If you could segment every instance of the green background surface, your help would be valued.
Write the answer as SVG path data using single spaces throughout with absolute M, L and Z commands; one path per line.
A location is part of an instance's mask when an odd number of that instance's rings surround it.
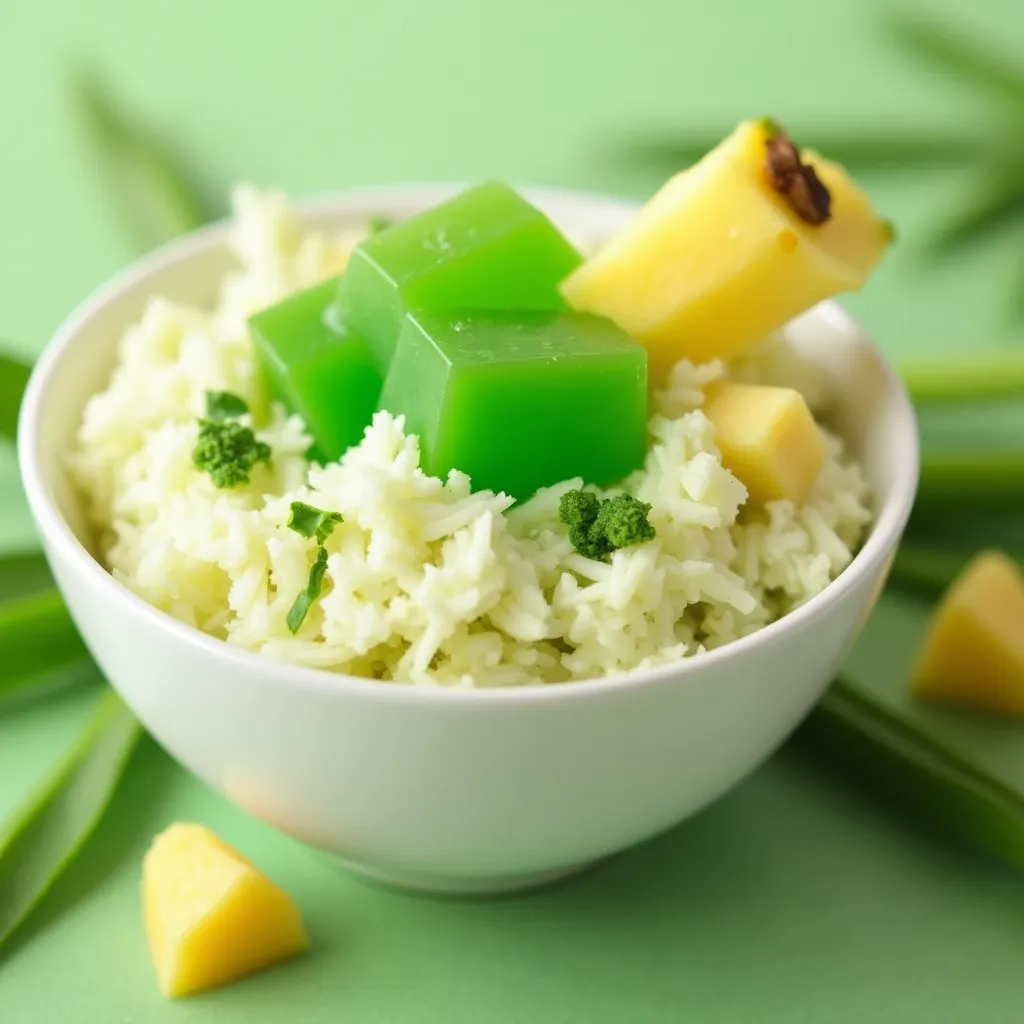
M 227 805 L 147 742 L 97 837 L 0 963 L 0 1021 L 90 1024 L 307 1021 L 406 1024 L 725 1022 L 732 1024 L 989 1024 L 1024 1020 L 1024 885 L 1018 876 L 921 828 L 791 745 L 731 794 L 694 820 L 558 889 L 498 902 L 445 902 L 394 894 L 357 882 Z M 240 179 L 301 194 L 377 182 L 502 177 L 519 182 L 582 186 L 642 197 L 658 186 L 657 175 L 612 159 L 604 143 L 609 136 L 690 121 L 725 132 L 739 117 L 768 112 L 791 124 L 971 124 L 980 108 L 965 90 L 906 63 L 877 28 L 872 6 L 853 0 L 721 0 L 717 2 L 570 0 L 317 2 L 58 0 L 45 4 L 8 0 L 0 6 L 0 333 L 33 354 L 72 307 L 135 254 L 75 130 L 62 75 L 76 54 L 97 62 L 135 109 L 159 122 L 215 192 Z M 177 818 L 203 821 L 237 844 L 297 896 L 315 939 L 310 956 L 228 989 L 174 1006 L 158 996 L 142 940 L 137 891 L 139 859 L 153 832 Z M 850 307 L 894 355 L 1004 343 L 1013 335 L 1006 311 L 1012 282 L 1024 272 L 1020 242 L 1007 236 L 977 254 L 924 272 L 914 257 L 915 238 L 969 183 L 956 173 L 865 178 L 879 206 L 899 223 L 902 244 Z M 80 693 L 0 718 L 0 814 L 8 812 L 38 779 L 81 721 L 91 695 Z M 930 3 L 1018 54 L 1024 52 L 1024 13 L 1018 0 Z M 33 538 L 8 454 L 0 457 L 0 537 L 9 549 Z

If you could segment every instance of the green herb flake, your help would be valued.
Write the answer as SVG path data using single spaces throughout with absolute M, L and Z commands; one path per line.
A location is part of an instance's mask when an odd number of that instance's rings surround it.
M 319 546 L 314 562 L 310 570 L 309 578 L 306 586 L 296 598 L 287 615 L 286 622 L 291 633 L 295 634 L 302 625 L 311 606 L 321 595 L 323 580 L 327 564 L 327 551 L 323 546 Z
M 322 510 L 302 502 L 296 501 L 291 503 L 289 519 L 287 523 L 288 528 L 307 538 L 316 538 L 318 545 L 323 545 L 330 535 L 337 524 L 344 522 L 341 513 Z
M 248 413 L 249 409 L 248 405 L 244 399 L 233 393 L 225 391 L 206 391 L 206 419 L 213 421 L 221 421 L 238 418 Z
M 368 225 L 368 230 L 371 235 L 376 235 L 386 230 L 394 225 L 395 219 L 382 215 L 376 215 L 370 218 Z
M 252 430 L 234 421 L 219 421 L 201 418 L 196 446 L 193 451 L 193 464 L 198 470 L 208 473 L 217 488 L 227 489 L 250 482 L 252 469 L 260 462 L 270 464 L 271 450 L 267 444 L 258 440 Z
M 562 496 L 559 508 L 559 520 L 569 528 L 570 539 L 575 549 L 584 557 L 607 562 L 614 551 L 653 539 L 657 533 L 647 518 L 652 506 L 626 494 L 602 500 L 592 493 L 573 489 Z

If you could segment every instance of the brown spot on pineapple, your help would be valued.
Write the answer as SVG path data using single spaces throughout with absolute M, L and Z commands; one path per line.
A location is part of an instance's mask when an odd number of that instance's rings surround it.
M 767 180 L 773 189 L 785 198 L 790 206 L 801 219 L 813 225 L 823 224 L 829 219 L 831 210 L 831 195 L 819 178 L 813 166 L 802 162 L 798 149 L 783 129 L 771 122 L 767 129 L 764 169 Z

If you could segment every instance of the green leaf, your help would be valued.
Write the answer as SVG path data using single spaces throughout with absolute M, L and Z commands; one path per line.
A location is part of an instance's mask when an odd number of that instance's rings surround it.
M 150 249 L 201 226 L 212 219 L 177 158 L 155 134 L 137 123 L 119 108 L 92 74 L 80 71 L 73 76 L 74 97 L 82 120 L 109 180 L 112 194 L 119 200 L 122 211 L 143 249 Z
M 89 654 L 57 590 L 49 589 L 0 603 L 0 665 L 3 669 L 0 679 L 0 702 L 20 701 L 37 694 L 47 693 L 61 685 L 68 685 L 94 675 L 96 671 Z
M 838 685 L 830 691 L 801 728 L 801 734 L 811 742 L 821 757 L 846 768 L 859 784 L 866 784 L 921 820 L 930 821 L 965 842 L 1016 867 L 1024 868 L 1024 804 L 981 780 L 948 757 L 925 744 L 917 743 L 854 700 L 850 700 Z
M 0 437 L 5 437 L 12 441 L 16 439 L 17 424 L 21 401 L 31 372 L 31 366 L 11 355 L 0 351 Z
M 1024 500 L 1024 451 L 926 451 L 922 457 L 917 502 L 917 511 L 926 506 L 940 506 L 946 510 L 961 509 L 976 514 L 993 508 L 1013 506 Z
M 17 552 L 0 557 L 0 604 L 13 598 L 20 597 L 53 587 L 54 581 L 45 557 L 41 552 Z
M 342 515 L 337 512 L 323 510 L 302 502 L 296 501 L 290 504 L 290 515 L 286 526 L 306 538 L 316 538 L 318 544 L 322 546 L 334 530 L 334 526 L 344 521 Z
M 107 807 L 143 730 L 114 692 L 107 689 L 99 699 L 95 712 L 60 764 L 8 822 L 0 826 L 0 945 L 23 923 L 91 835 Z
M 317 550 L 316 557 L 310 571 L 309 579 L 306 588 L 299 593 L 289 611 L 286 619 L 288 627 L 292 634 L 296 634 L 306 617 L 311 606 L 320 596 L 327 563 L 327 553 L 325 548 L 321 546 Z
M 923 252 L 934 259 L 948 256 L 982 240 L 1024 218 L 1024 175 L 1019 169 L 988 172 L 973 185 L 958 208 L 934 230 L 924 243 Z
M 977 87 L 1019 112 L 1024 113 L 1024 72 L 1002 56 L 967 38 L 962 28 L 953 29 L 935 21 L 904 13 L 890 16 L 885 20 L 886 28 L 894 40 L 907 52 L 932 67 L 946 78 L 959 78 L 963 84 Z
M 249 410 L 248 405 L 244 399 L 234 393 L 223 391 L 207 391 L 206 396 L 206 418 L 213 421 L 222 421 L 239 417 L 245 415 Z
M 964 566 L 969 555 L 925 546 L 904 541 L 897 551 L 890 573 L 890 582 L 894 585 L 932 597 L 939 595 L 950 585 Z
M 947 131 L 852 129 L 840 133 L 828 128 L 808 129 L 794 133 L 801 148 L 814 149 L 826 158 L 840 163 L 853 173 L 902 170 L 915 171 L 938 166 L 963 166 L 975 160 L 983 144 L 979 136 Z M 722 130 L 665 130 L 644 138 L 622 139 L 614 145 L 615 151 L 632 163 L 643 163 L 677 170 L 691 165 L 722 141 Z

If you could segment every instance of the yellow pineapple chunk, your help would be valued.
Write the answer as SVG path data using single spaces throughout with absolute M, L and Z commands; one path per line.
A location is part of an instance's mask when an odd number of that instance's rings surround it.
M 142 885 L 145 929 L 161 992 L 168 997 L 179 997 L 220 986 L 306 950 L 309 942 L 299 914 L 291 898 L 209 830 L 196 824 L 176 823 L 155 838 L 144 860 Z
M 918 695 L 971 705 L 984 710 L 1024 717 L 1024 578 L 1015 563 L 1002 552 L 986 551 L 975 556 L 944 595 L 935 612 L 912 673 L 912 688 Z
M 810 151 L 799 153 L 780 127 L 769 121 L 746 121 L 698 163 L 670 179 L 626 228 L 562 283 L 563 296 L 573 308 L 607 316 L 648 348 L 651 379 L 656 382 L 682 357 L 695 363 L 738 357 L 753 343 L 828 296 L 861 288 L 891 240 L 891 228 L 876 215 L 867 197 L 841 167 Z
M 824 439 L 802 395 L 791 388 L 747 384 L 721 380 L 706 389 L 705 413 L 715 427 L 715 439 L 725 465 L 747 488 L 750 500 L 754 505 L 785 498 L 799 504 L 806 498 L 822 467 L 826 453 Z

